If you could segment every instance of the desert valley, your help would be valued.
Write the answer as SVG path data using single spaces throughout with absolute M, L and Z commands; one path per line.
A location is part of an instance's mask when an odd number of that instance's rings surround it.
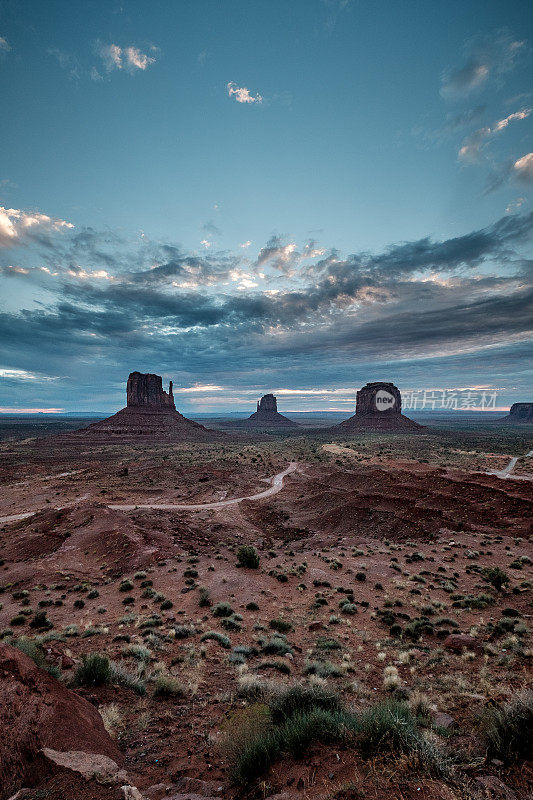
M 527 798 L 533 775 L 524 759 L 529 745 L 517 736 L 532 706 L 526 690 L 531 666 L 532 565 L 531 544 L 531 423 L 486 422 L 473 430 L 417 424 L 400 415 L 401 398 L 393 384 L 370 384 L 360 392 L 354 422 L 316 429 L 284 425 L 260 429 L 211 430 L 180 415 L 157 375 L 130 375 L 126 408 L 108 420 L 45 437 L 7 438 L 0 447 L 2 489 L 0 611 L 2 711 L 7 738 L 2 748 L 2 798 L 131 798 L 189 800 L 204 798 L 417 798 Z M 395 396 L 396 409 L 376 410 L 379 390 Z

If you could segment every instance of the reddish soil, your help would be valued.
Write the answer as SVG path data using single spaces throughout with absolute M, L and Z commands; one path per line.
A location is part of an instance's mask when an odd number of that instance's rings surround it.
M 216 444 L 204 451 L 127 445 L 91 448 L 86 454 L 49 441 L 46 448 L 4 447 L 0 464 L 3 492 L 0 515 L 52 506 L 27 519 L 0 526 L 1 629 L 6 641 L 45 634 L 28 626 L 34 612 L 43 609 L 61 639 L 49 642 L 48 664 L 59 666 L 68 685 L 83 653 L 103 652 L 131 673 L 142 666 L 145 696 L 118 684 L 72 689 L 106 715 L 132 782 L 143 792 L 163 782 L 177 795 L 176 783 L 185 776 L 222 785 L 222 797 L 268 797 L 284 791 L 283 798 L 352 798 L 452 800 L 461 796 L 457 788 L 422 774 L 406 759 L 364 759 L 356 748 L 313 746 L 303 760 L 281 759 L 263 777 L 266 784 L 237 791 L 229 782 L 228 763 L 219 745 L 227 719 L 245 704 L 239 693 L 241 671 L 280 683 L 309 682 L 309 662 L 327 660 L 338 666 L 337 676 L 325 679 L 357 711 L 390 694 L 383 686 L 385 666 L 397 668 L 398 690 L 406 697 L 422 692 L 435 709 L 452 715 L 457 725 L 443 744 L 465 754 L 465 780 L 488 774 L 497 776 L 523 800 L 532 789 L 529 765 L 509 766 L 486 763 L 475 720 L 487 703 L 503 703 L 528 682 L 531 653 L 531 484 L 408 461 L 339 465 L 331 458 L 303 457 L 300 445 L 247 447 Z M 282 492 L 265 500 L 242 503 L 215 511 L 110 511 L 107 502 L 204 502 L 260 492 L 265 480 L 294 460 L 300 460 L 300 470 L 287 477 Z M 240 667 L 217 641 L 201 637 L 212 630 L 228 636 L 232 645 L 260 648 L 258 638 L 271 635 L 270 621 L 279 617 L 291 624 L 286 634 L 293 651 L 289 658 L 255 652 Z M 76 774 L 61 772 L 41 779 L 39 797 L 116 798 L 116 789 L 83 781 Z M 163 669 L 183 684 L 182 696 L 154 697 L 157 674 Z M 467 656 L 442 647 L 446 632 L 473 635 L 477 644 Z M 241 617 L 240 630 L 226 630 L 212 611 L 218 602 L 228 602 Z M 237 568 L 236 549 L 241 543 L 254 544 L 260 555 L 260 569 Z M 480 570 L 499 565 L 511 580 L 500 592 L 490 587 Z M 521 627 L 519 634 L 493 628 L 509 607 Z M 433 625 L 411 638 L 408 623 L 426 615 Z M 127 649 L 133 645 L 148 648 L 145 661 L 138 661 Z M 322 636 L 337 643 L 325 656 L 317 646 Z M 199 586 L 208 589 L 210 606 L 199 606 Z M 338 606 L 349 593 L 354 598 L 350 615 Z M 401 637 L 392 635 L 386 611 L 402 629 Z M 485 608 L 472 607 L 471 599 L 488 596 Z M 11 621 L 29 609 L 33 610 L 19 626 Z M 153 613 L 160 616 L 154 627 L 142 627 Z M 186 638 L 175 637 L 176 625 L 186 629 Z M 121 592 L 120 581 L 127 578 L 133 586 Z

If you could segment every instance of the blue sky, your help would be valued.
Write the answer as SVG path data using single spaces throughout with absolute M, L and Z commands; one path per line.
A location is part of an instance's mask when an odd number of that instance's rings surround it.
M 205 0 L 166 2 L 4 2 L 0 2 L 0 288 L 0 408 L 114 409 L 122 405 L 125 377 L 134 369 L 157 372 L 176 381 L 183 411 L 245 410 L 265 391 L 278 391 L 286 409 L 351 409 L 356 389 L 369 380 L 392 379 L 403 389 L 477 387 L 498 388 L 498 405 L 531 398 L 531 205 L 533 174 L 532 16 L 524 2 L 359 2 L 355 0 Z

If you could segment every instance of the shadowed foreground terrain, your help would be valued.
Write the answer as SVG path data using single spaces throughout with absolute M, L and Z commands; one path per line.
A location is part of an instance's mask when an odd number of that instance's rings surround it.
M 533 774 L 524 742 L 531 733 L 533 704 L 526 691 L 531 673 L 532 554 L 531 549 L 531 432 L 486 424 L 473 432 L 427 428 L 414 436 L 393 433 L 349 435 L 338 431 L 238 442 L 72 444 L 66 439 L 8 441 L 0 447 L 0 605 L 0 714 L 12 740 L 0 747 L 1 800 L 27 788 L 18 798 L 166 798 L 330 798 L 491 798 L 524 800 L 531 795 Z M 204 504 L 259 494 L 292 462 L 298 463 L 277 494 L 211 509 L 140 509 L 135 506 Z M 517 456 L 516 479 L 491 475 Z M 108 506 L 132 505 L 126 512 Z

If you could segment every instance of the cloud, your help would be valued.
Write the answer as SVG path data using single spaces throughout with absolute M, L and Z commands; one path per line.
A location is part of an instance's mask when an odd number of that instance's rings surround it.
M 101 58 L 105 68 L 108 72 L 125 69 L 126 71 L 133 72 L 137 70 L 143 71 L 157 60 L 154 56 L 150 56 L 143 52 L 138 48 L 131 45 L 124 48 L 114 43 L 107 44 L 98 42 L 96 46 L 97 53 Z M 152 47 L 152 51 L 155 52 L 156 48 Z
M 504 346 L 518 348 L 531 332 L 531 293 L 527 272 L 533 265 L 519 255 L 533 232 L 533 214 L 505 216 L 491 225 L 454 238 L 437 240 L 430 237 L 392 244 L 380 253 L 359 251 L 346 256 L 310 241 L 300 246 L 273 236 L 261 250 L 264 266 L 284 256 L 293 266 L 306 263 L 289 286 L 283 271 L 274 287 L 261 292 L 257 279 L 259 267 L 241 255 L 212 251 L 200 255 L 184 252 L 174 244 L 135 239 L 140 252 L 130 251 L 116 234 L 86 230 L 55 231 L 47 243 L 37 242 L 54 267 L 21 266 L 19 273 L 5 267 L 3 280 L 31 281 L 55 293 L 55 301 L 0 315 L 0 363 L 4 369 L 24 370 L 31 374 L 76 376 L 76 392 L 83 383 L 91 397 L 95 386 L 127 376 L 133 351 L 140 370 L 169 373 L 180 387 L 249 386 L 256 386 L 258 378 L 271 386 L 301 386 L 325 385 L 334 378 L 337 386 L 346 386 L 346 374 L 355 382 L 357 370 L 372 362 L 395 361 L 395 379 L 405 360 L 433 359 L 436 365 L 477 353 L 477 361 L 467 374 L 471 386 L 480 382 L 479 363 Z M 32 396 L 32 403 L 43 407 L 60 405 L 59 392 L 50 395 L 37 380 L 41 394 Z M 17 396 L 4 392 L 2 402 L 8 406 Z M 373 373 L 367 369 L 360 377 L 363 384 Z M 184 401 L 195 393 L 183 391 Z M 510 370 L 508 360 L 499 371 Z
M 11 47 L 8 42 L 6 38 L 2 36 L 0 36 L 0 54 L 10 52 L 12 48 Z
M 463 143 L 459 151 L 458 156 L 460 160 L 473 162 L 478 160 L 482 149 L 484 145 L 491 137 L 507 128 L 511 122 L 516 121 L 523 120 L 530 116 L 532 109 L 528 108 L 513 113 L 498 121 L 491 127 L 486 127 L 479 129 L 469 136 Z
M 514 174 L 519 180 L 528 183 L 533 182 L 533 153 L 529 153 L 518 159 L 514 164 Z
M 55 219 L 39 212 L 27 212 L 17 209 L 8 209 L 0 206 L 0 247 L 8 247 L 15 246 L 28 237 L 34 237 L 41 232 L 58 231 L 64 228 L 72 229 L 74 226 L 70 223 L 60 219 Z
M 226 87 L 227 88 L 228 96 L 235 96 L 236 102 L 243 104 L 251 104 L 256 103 L 260 104 L 263 102 L 263 98 L 261 94 L 252 95 L 248 89 L 244 87 L 239 87 L 233 82 L 229 82 Z
M 445 70 L 443 74 L 440 94 L 447 99 L 454 99 L 466 96 L 475 91 L 483 88 L 494 75 L 500 75 L 512 69 L 518 56 L 524 47 L 525 42 L 514 39 L 506 32 L 500 32 L 495 35 L 481 36 L 469 41 L 465 46 L 465 60 L 461 66 Z

